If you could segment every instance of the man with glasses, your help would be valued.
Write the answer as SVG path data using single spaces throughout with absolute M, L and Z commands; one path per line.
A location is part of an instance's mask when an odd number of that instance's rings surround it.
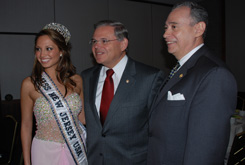
M 90 42 L 95 60 L 99 64 L 82 72 L 84 84 L 84 99 L 87 133 L 88 161 L 90 165 L 105 165 L 146 164 L 148 140 L 148 121 L 149 109 L 158 90 L 163 81 L 163 72 L 157 69 L 135 61 L 127 56 L 128 38 L 128 32 L 122 23 L 114 21 L 107 20 L 98 22 L 95 26 L 93 37 Z

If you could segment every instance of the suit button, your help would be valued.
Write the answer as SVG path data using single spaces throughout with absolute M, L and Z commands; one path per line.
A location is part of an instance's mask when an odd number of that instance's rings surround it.
M 102 134 L 102 137 L 106 137 L 106 135 L 104 134 Z
M 98 155 L 103 156 L 103 154 L 101 153 Z

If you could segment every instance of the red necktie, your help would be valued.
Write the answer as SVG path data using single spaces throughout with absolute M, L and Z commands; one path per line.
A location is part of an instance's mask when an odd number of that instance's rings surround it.
M 110 69 L 106 71 L 107 76 L 105 80 L 102 92 L 101 104 L 100 107 L 100 117 L 102 125 L 103 125 L 110 106 L 110 104 L 113 98 L 114 94 L 114 85 L 113 81 L 112 76 L 114 73 L 115 72 L 111 69 Z

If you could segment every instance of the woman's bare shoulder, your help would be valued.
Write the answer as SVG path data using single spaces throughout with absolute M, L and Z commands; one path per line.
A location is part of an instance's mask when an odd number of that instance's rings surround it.
M 76 83 L 76 87 L 73 89 L 79 94 L 80 94 L 82 90 L 83 86 L 83 84 L 81 76 L 77 74 L 74 75 L 70 78 Z
M 33 87 L 34 86 L 32 82 L 30 77 L 25 77 L 27 78 L 23 79 L 22 83 L 22 87 L 26 88 L 31 87 Z
M 82 80 L 82 79 L 80 75 L 76 74 L 72 76 L 71 79 L 77 83 L 78 81 L 78 83 L 83 81 Z
M 30 77 L 25 77 L 27 78 L 23 79 L 21 87 L 21 93 L 25 95 L 29 95 L 33 100 L 36 100 L 36 98 L 40 97 L 41 94 L 36 90 L 32 81 Z
M 71 77 L 71 79 L 76 83 L 76 87 L 80 87 L 81 88 L 83 84 L 82 77 L 80 75 L 76 74 Z

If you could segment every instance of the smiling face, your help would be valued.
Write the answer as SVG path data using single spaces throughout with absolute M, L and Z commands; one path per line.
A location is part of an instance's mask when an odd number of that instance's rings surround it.
M 202 37 L 199 28 L 199 23 L 198 23 L 194 25 L 191 23 L 193 23 L 192 19 L 190 15 L 190 8 L 186 7 L 181 7 L 173 10 L 169 15 L 166 21 L 165 26 L 165 32 L 163 36 L 167 44 L 168 48 L 168 52 L 172 54 L 176 57 L 177 60 L 179 60 L 189 52 L 197 46 L 203 42 Z
M 121 41 L 117 40 L 117 39 L 114 33 L 114 27 L 110 26 L 99 26 L 94 32 L 93 36 L 93 40 L 94 40 L 98 41 L 93 44 L 92 45 L 92 50 L 94 57 L 97 62 L 97 63 L 102 64 L 107 67 L 109 68 L 113 68 L 125 55 L 125 50 L 127 47 L 128 42 L 125 38 Z M 101 42 L 104 40 L 110 41 L 108 42 Z
M 57 45 L 50 39 L 48 35 L 42 35 L 44 36 L 40 36 L 37 40 L 35 48 L 35 54 L 37 59 L 45 70 L 46 69 L 52 68 L 56 69 L 57 66 L 59 62 L 60 58 L 60 54 L 62 54 L 62 53 L 59 49 Z

